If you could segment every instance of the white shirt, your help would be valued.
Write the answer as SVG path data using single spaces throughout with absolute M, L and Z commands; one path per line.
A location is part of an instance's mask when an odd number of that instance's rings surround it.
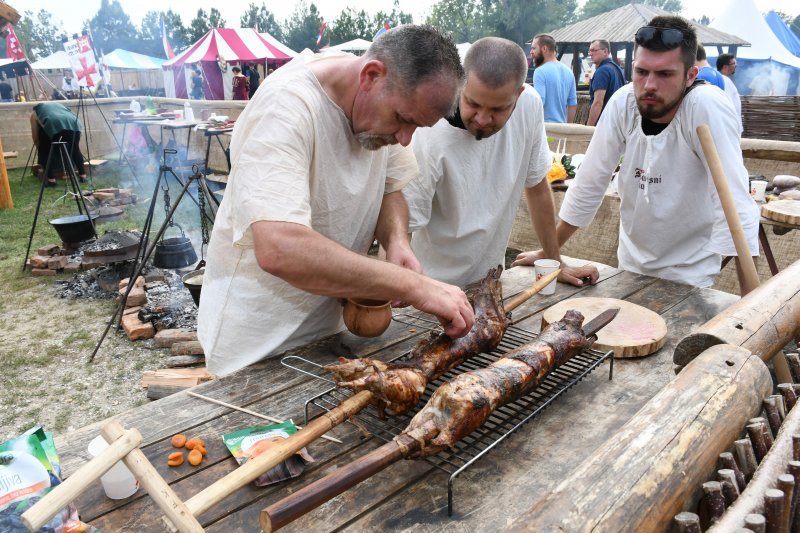
M 436 279 L 460 286 L 484 277 L 490 268 L 503 264 L 507 242 L 512 229 L 523 187 L 532 187 L 543 179 L 551 164 L 551 157 L 546 139 L 541 98 L 527 85 L 505 127 L 492 136 L 478 141 L 467 131 L 453 126 L 443 119 L 432 128 L 417 129 L 411 142 L 420 168 L 420 178 L 409 183 L 403 191 L 409 206 L 412 249 L 421 263 L 426 274 Z
M 741 100 L 740 95 L 733 81 L 728 76 L 722 75 L 724 80 L 724 89 L 733 104 L 739 124 L 739 130 L 740 136 L 743 130 L 741 107 Z
M 630 83 L 614 94 L 600 120 L 575 179 L 567 191 L 560 212 L 561 220 L 582 228 L 590 223 L 601 203 L 612 173 L 624 154 L 617 185 L 621 202 L 618 256 L 620 267 L 627 270 L 702 287 L 711 286 L 720 269 L 722 255 L 737 255 L 696 130 L 699 124 L 709 124 L 752 255 L 758 255 L 759 208 L 749 194 L 748 173 L 743 164 L 736 118 L 727 96 L 716 87 L 705 85 L 695 87 L 684 98 L 677 113 L 665 130 L 655 136 L 645 136 L 641 129 L 641 118 L 634 98 L 633 87 Z
M 330 99 L 306 65 L 320 57 L 300 56 L 268 78 L 237 120 L 231 144 L 232 169 L 210 242 L 198 320 L 198 337 L 205 351 L 209 370 L 218 375 L 228 374 L 270 355 L 342 330 L 341 305 L 337 299 L 309 294 L 260 269 L 255 258 L 251 225 L 257 221 L 281 221 L 305 225 L 351 250 L 366 253 L 372 241 L 383 195 L 400 189 L 418 172 L 411 149 L 395 146 L 375 151 L 364 150 L 356 140 L 345 113 Z

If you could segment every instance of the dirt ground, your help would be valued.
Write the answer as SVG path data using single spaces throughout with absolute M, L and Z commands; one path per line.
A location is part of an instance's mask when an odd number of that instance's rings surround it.
M 52 285 L 43 284 L 15 292 L 13 302 L 4 304 L 0 316 L 0 359 L 4 364 L 0 379 L 0 442 L 12 437 L 34 425 L 41 424 L 49 431 L 63 434 L 147 402 L 145 391 L 139 384 L 142 371 L 160 368 L 168 351 L 152 347 L 152 341 L 130 342 L 123 333 L 112 329 L 92 363 L 87 362 L 114 309 L 113 300 L 65 300 L 58 297 Z

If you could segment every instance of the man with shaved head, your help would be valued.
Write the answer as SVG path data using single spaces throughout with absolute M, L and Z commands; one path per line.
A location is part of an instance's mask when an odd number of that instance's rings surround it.
M 555 211 L 548 181 L 544 178 L 552 162 L 546 139 L 541 99 L 531 87 L 524 84 L 527 68 L 526 56 L 517 44 L 501 38 L 489 37 L 478 40 L 470 47 L 464 62 L 467 80 L 459 101 L 458 110 L 450 118 L 439 121 L 433 128 L 416 130 L 412 144 L 420 169 L 420 176 L 403 190 L 409 206 L 412 237 L 411 245 L 426 274 L 449 283 L 463 285 L 484 277 L 488 269 L 504 262 L 506 247 L 520 199 L 524 190 L 534 228 L 549 258 L 560 259 L 555 237 Z M 580 278 L 590 276 L 596 281 L 598 274 L 593 267 L 563 268 L 561 280 L 581 285 Z

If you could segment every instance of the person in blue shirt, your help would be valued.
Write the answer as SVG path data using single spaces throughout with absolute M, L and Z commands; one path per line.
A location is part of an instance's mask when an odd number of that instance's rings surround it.
M 534 87 L 542 99 L 544 110 L 544 118 L 545 122 L 557 123 L 574 122 L 577 104 L 575 81 L 572 71 L 565 65 L 558 61 L 556 56 L 557 46 L 555 39 L 549 34 L 537 34 L 532 41 L 531 58 L 535 66 L 533 77 Z
M 623 71 L 610 55 L 610 44 L 607 40 L 598 39 L 590 42 L 589 55 L 596 68 L 590 84 L 590 109 L 587 125 L 592 126 L 596 125 L 605 106 L 613 94 L 626 83 Z
M 725 89 L 725 84 L 724 77 L 715 69 L 710 66 L 707 60 L 707 55 L 703 46 L 698 44 L 695 64 L 699 70 L 697 78 L 716 86 L 724 91 Z

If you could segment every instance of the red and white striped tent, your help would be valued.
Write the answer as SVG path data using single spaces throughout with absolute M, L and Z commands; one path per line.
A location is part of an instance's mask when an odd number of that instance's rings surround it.
M 204 95 L 206 100 L 216 100 L 231 99 L 231 79 L 233 75 L 230 67 L 237 64 L 241 67 L 251 61 L 268 68 L 276 68 L 291 60 L 297 54 L 267 33 L 259 33 L 253 28 L 230 29 L 226 28 L 214 28 L 186 50 L 163 64 L 167 97 L 188 98 L 187 86 L 191 75 L 191 68 L 196 66 L 201 69 L 204 80 Z

